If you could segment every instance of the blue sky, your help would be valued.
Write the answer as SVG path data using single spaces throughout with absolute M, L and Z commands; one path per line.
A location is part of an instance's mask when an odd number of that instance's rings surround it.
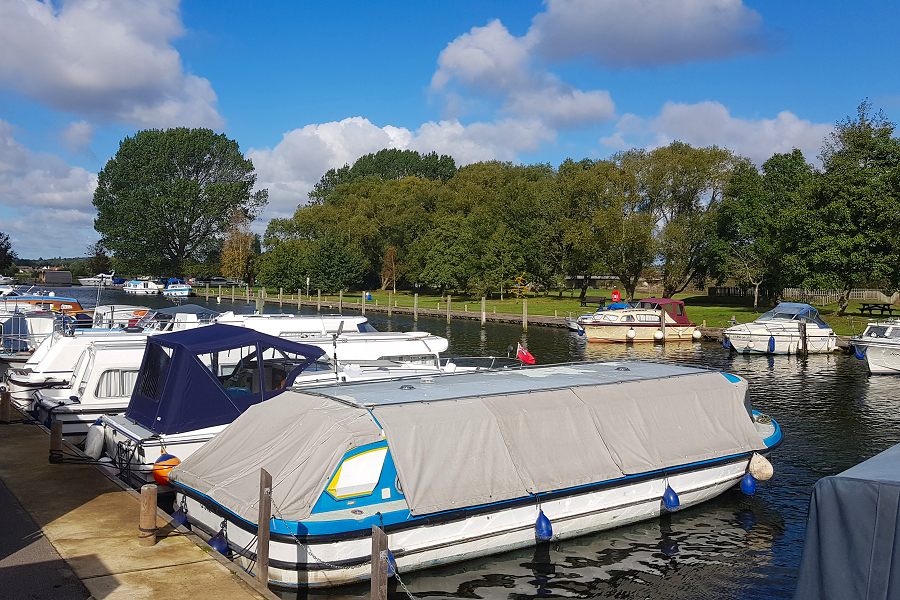
M 270 190 L 270 203 L 256 227 L 262 231 L 268 218 L 288 216 L 323 172 L 386 146 L 452 154 L 460 164 L 492 159 L 558 164 L 566 158 L 604 157 L 627 147 L 652 147 L 680 139 L 696 145 L 721 144 L 760 163 L 774 152 L 800 147 L 812 162 L 832 126 L 866 97 L 893 119 L 900 115 L 900 44 L 900 11 L 894 2 L 760 2 L 732 0 L 548 0 L 421 2 L 299 2 L 83 0 L 3 0 L 0 9 L 0 230 L 9 233 L 21 257 L 79 255 L 96 238 L 91 201 L 97 172 L 116 151 L 119 140 L 145 127 L 207 126 L 236 139 L 257 167 L 259 186 Z

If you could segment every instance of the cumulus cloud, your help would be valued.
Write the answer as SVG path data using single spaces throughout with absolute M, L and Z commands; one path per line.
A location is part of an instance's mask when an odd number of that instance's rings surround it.
M 92 228 L 94 213 L 91 201 L 96 184 L 96 175 L 82 168 L 71 166 L 57 156 L 32 151 L 15 140 L 13 126 L 0 119 L 0 212 L 3 216 L 1 229 L 10 234 L 16 253 L 26 257 L 55 253 L 61 255 L 82 254 L 86 245 L 97 237 Z M 51 232 L 64 233 L 64 235 L 47 235 Z
M 729 148 L 760 165 L 774 153 L 790 152 L 794 148 L 799 148 L 809 161 L 815 161 L 823 142 L 832 130 L 832 126 L 803 119 L 789 111 L 779 112 L 774 118 L 746 119 L 732 116 L 726 107 L 717 102 L 708 101 L 692 104 L 667 102 L 656 117 L 644 118 L 628 113 L 619 119 L 615 133 L 600 140 L 608 148 L 618 150 L 633 147 L 657 147 L 678 140 L 698 146 L 716 145 Z
M 460 106 L 458 89 L 500 101 L 502 111 L 515 117 L 540 120 L 552 127 L 571 127 L 608 120 L 614 116 L 615 108 L 609 92 L 600 90 L 583 91 L 565 83 L 552 73 L 537 64 L 533 54 L 533 42 L 531 38 L 513 36 L 499 20 L 495 20 L 482 27 L 474 27 L 448 44 L 438 57 L 438 67 L 431 80 L 431 91 L 443 94 L 454 108 Z
M 258 174 L 258 187 L 269 189 L 269 200 L 264 219 L 291 216 L 298 205 L 306 202 L 308 193 L 326 170 L 353 163 L 360 156 L 386 148 L 408 149 L 452 155 L 459 165 L 490 159 L 513 160 L 518 152 L 535 150 L 541 142 L 553 139 L 553 133 L 537 121 L 505 120 L 464 125 L 454 120 L 425 123 L 415 130 L 390 125 L 379 127 L 363 117 L 352 117 L 340 121 L 309 125 L 287 132 L 275 147 L 247 151 Z
M 79 120 L 71 123 L 63 129 L 60 136 L 64 146 L 72 152 L 80 152 L 86 149 L 90 144 L 93 138 L 94 132 L 94 126 L 83 120 Z
M 663 65 L 699 60 L 717 59 L 757 51 L 765 45 L 761 15 L 743 4 L 742 0 L 547 0 L 545 11 L 535 16 L 526 38 L 540 55 L 550 60 L 586 58 L 603 65 L 618 67 Z
M 125 122 L 142 126 L 164 127 L 176 125 L 222 127 L 223 121 L 216 108 L 216 96 L 208 80 L 185 72 L 179 53 L 172 45 L 172 40 L 183 34 L 177 0 L 146 2 L 138 0 L 66 0 L 60 3 L 19 0 L 0 3 L 0 36 L 3 40 L 3 50 L 0 54 L 0 83 L 54 108 L 103 120 Z

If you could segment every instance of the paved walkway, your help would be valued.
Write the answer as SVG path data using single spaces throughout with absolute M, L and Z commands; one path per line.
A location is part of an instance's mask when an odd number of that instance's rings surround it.
M 46 430 L 34 425 L 0 425 L 0 509 L 3 513 L 0 541 L 0 596 L 7 598 L 85 599 L 89 594 L 96 599 L 190 598 L 198 600 L 227 598 L 231 600 L 275 598 L 270 592 L 258 589 L 235 572 L 235 568 L 194 543 L 191 537 L 173 532 L 152 547 L 139 546 L 137 537 L 139 497 L 121 488 L 92 466 L 68 464 L 50 465 L 48 461 L 49 437 Z M 160 514 L 158 526 L 166 526 L 165 519 Z

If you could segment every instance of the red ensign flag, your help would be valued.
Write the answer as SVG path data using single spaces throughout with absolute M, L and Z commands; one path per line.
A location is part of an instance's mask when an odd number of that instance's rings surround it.
M 525 364 L 532 365 L 536 363 L 536 360 L 532 354 L 520 343 L 518 343 L 517 351 L 516 356 L 521 362 Z

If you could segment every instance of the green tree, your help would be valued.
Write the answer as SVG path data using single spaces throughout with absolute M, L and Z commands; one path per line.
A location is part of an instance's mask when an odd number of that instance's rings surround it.
M 17 257 L 15 253 L 12 249 L 12 244 L 8 234 L 0 231 L 0 273 L 9 273 L 12 269 L 15 261 Z
M 98 242 L 91 244 L 87 247 L 88 257 L 87 270 L 92 274 L 109 273 L 111 269 L 111 260 L 102 244 Z
M 259 236 L 249 230 L 249 221 L 243 211 L 236 211 L 232 216 L 231 222 L 223 244 L 220 262 L 221 274 L 226 277 L 250 283 L 254 280 L 256 264 L 260 249 Z
M 123 140 L 116 154 L 100 172 L 93 202 L 98 211 L 94 227 L 101 235 L 101 243 L 114 253 L 115 257 L 135 270 L 151 272 L 165 270 L 181 273 L 186 262 L 206 260 L 218 251 L 233 214 L 238 210 L 251 220 L 267 201 L 267 190 L 252 192 L 256 179 L 252 163 L 242 155 L 237 143 L 208 129 L 175 128 L 166 130 L 145 130 Z

